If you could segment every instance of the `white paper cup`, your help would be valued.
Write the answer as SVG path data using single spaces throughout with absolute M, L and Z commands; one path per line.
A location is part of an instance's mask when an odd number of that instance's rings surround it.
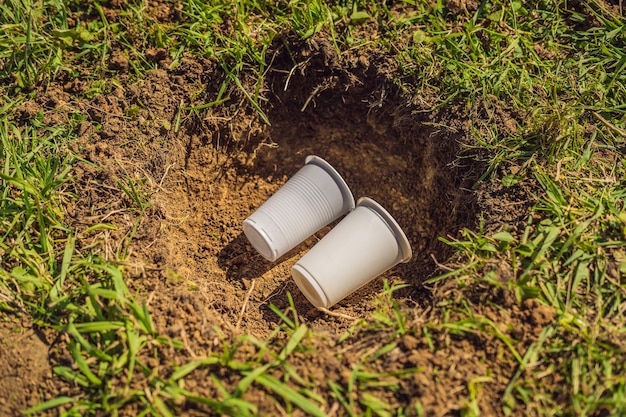
M 291 268 L 292 275 L 297 285 L 311 303 L 317 307 L 330 307 L 400 262 L 408 262 L 412 255 L 411 247 L 403 231 L 390 214 L 371 198 L 360 198 L 357 203 L 357 207 L 351 212 Z
M 306 158 L 305 165 L 259 208 L 243 222 L 243 230 L 249 241 L 262 256 L 270 261 L 274 261 L 322 228 L 354 208 L 355 204 L 352 194 L 346 183 L 333 167 L 321 158 L 311 155 Z

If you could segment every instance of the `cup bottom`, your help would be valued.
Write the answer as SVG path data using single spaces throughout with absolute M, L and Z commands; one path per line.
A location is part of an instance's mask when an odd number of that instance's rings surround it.
M 265 258 L 270 261 L 275 261 L 277 258 L 278 252 L 272 245 L 271 239 L 259 225 L 253 219 L 245 219 L 243 226 L 244 233 L 255 249 Z
M 328 308 L 328 300 L 324 292 L 315 279 L 307 270 L 298 264 L 297 264 L 292 267 L 292 276 L 297 285 L 309 301 L 316 307 L 321 307 Z

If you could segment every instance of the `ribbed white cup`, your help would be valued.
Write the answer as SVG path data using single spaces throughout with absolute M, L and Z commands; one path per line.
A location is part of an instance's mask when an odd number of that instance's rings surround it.
M 243 230 L 249 241 L 262 256 L 270 261 L 274 261 L 322 228 L 354 208 L 355 204 L 351 191 L 343 179 L 332 166 L 321 158 L 312 155 L 305 158 L 305 165 L 259 208 L 243 222 Z
M 386 210 L 372 199 L 364 197 L 358 200 L 356 208 L 352 211 L 291 268 L 292 275 L 297 285 L 311 303 L 317 307 L 330 307 L 400 262 L 408 262 L 412 256 L 412 250 L 404 233 L 398 224 Z

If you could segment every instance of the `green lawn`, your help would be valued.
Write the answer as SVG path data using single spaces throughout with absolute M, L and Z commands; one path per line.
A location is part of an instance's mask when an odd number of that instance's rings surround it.
M 430 352 L 457 352 L 465 341 L 483 341 L 485 349 L 496 346 L 484 374 L 462 385 L 463 400 L 449 415 L 534 415 L 581 416 L 626 415 L 626 157 L 626 21 L 616 2 L 548 0 L 522 1 L 372 1 L 239 1 L 110 2 L 3 0 L 0 4 L 0 307 L 2 321 L 25 316 L 37 326 L 60 334 L 67 363 L 54 365 L 54 375 L 70 388 L 60 396 L 29 409 L 26 414 L 99 415 L 178 415 L 207 413 L 254 416 L 266 410 L 250 392 L 263 392 L 289 415 L 433 415 L 420 399 L 436 393 L 410 391 L 423 368 L 410 365 L 383 371 L 395 349 L 409 352 L 415 342 Z M 166 357 L 168 349 L 184 349 L 184 342 L 158 333 L 143 297 L 129 290 L 124 249 L 112 260 L 86 238 L 88 233 L 113 227 L 102 220 L 81 231 L 67 222 L 67 206 L 80 204 L 75 187 L 75 167 L 87 164 L 77 132 L 84 122 L 101 129 L 88 112 L 71 106 L 52 124 L 41 111 L 30 114 L 25 104 L 48 95 L 53 86 L 79 79 L 88 86 L 75 95 L 82 101 L 94 100 L 121 85 L 112 57 L 121 52 L 130 82 L 141 80 L 160 64 L 145 57 L 153 49 L 167 51 L 167 71 L 174 71 L 186 58 L 212 61 L 219 94 L 205 105 L 184 108 L 186 118 L 201 118 L 205 109 L 228 105 L 228 92 L 239 94 L 262 123 L 269 122 L 265 82 L 276 48 L 326 39 L 339 56 L 385 54 L 395 63 L 387 74 L 415 115 L 456 113 L 468 131 L 457 158 L 484 168 L 473 190 L 523 195 L 531 202 L 519 209 L 524 221 L 512 224 L 487 211 L 478 214 L 475 228 L 440 238 L 456 251 L 423 286 L 436 295 L 432 309 L 416 315 L 395 295 L 405 284 L 385 283 L 372 315 L 358 319 L 346 334 L 328 342 L 299 318 L 293 303 L 288 309 L 272 308 L 282 322 L 266 341 L 247 335 L 224 338 L 215 354 L 155 369 L 149 359 Z M 366 345 L 350 367 L 338 352 L 337 361 L 345 366 L 346 379 L 310 382 L 292 362 L 305 363 L 328 343 L 338 347 Z M 132 181 L 118 184 L 135 219 L 149 215 L 150 196 Z M 214 396 L 195 393 L 185 382 L 200 379 L 213 387 Z M 450 370 L 429 370 L 429 378 Z M 179 129 L 177 123 L 162 126 L 164 130 Z M 512 213 L 518 205 L 499 208 Z M 504 390 L 490 389 L 495 380 Z

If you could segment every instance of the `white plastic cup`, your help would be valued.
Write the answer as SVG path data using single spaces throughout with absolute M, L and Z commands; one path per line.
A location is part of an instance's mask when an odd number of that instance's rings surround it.
M 404 233 L 398 224 L 388 212 L 374 200 L 365 197 L 358 200 L 356 209 L 351 212 L 292 267 L 291 273 L 297 285 L 311 303 L 317 307 L 329 308 L 392 267 L 401 262 L 408 262 L 412 256 L 412 250 Z
M 343 179 L 332 166 L 321 158 L 311 155 L 306 157 L 304 166 L 258 209 L 243 222 L 243 230 L 248 239 L 257 251 L 270 262 L 276 260 L 322 228 L 354 208 L 355 204 L 351 191 Z

